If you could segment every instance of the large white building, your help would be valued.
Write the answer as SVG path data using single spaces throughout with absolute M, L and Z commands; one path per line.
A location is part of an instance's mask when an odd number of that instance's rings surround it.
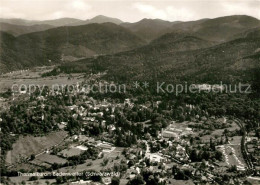
M 167 138 L 172 138 L 179 139 L 179 135 L 175 132 L 167 130 L 163 130 L 162 133 L 162 137 Z
M 149 153 L 149 158 L 151 162 L 163 162 L 164 161 L 164 157 L 163 157 L 160 155 L 155 153 L 151 153 L 150 155 Z

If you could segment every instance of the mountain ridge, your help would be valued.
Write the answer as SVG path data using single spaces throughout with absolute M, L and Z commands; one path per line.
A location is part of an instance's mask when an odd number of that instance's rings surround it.
M 29 26 L 16 25 L 7 23 L 4 23 L 0 22 L 0 31 L 4 31 L 10 33 L 15 36 L 19 36 L 20 35 L 35 32 L 48 30 L 47 29 L 55 28 L 53 26 L 46 24 L 37 24 Z
M 174 23 L 157 19 L 144 19 L 141 21 L 149 24 L 135 24 L 135 28 L 139 29 L 146 28 L 143 33 L 150 30 L 153 24 L 163 25 L 161 29 L 156 29 L 151 35 L 155 32 L 159 36 L 149 41 L 140 38 L 140 34 L 132 30 L 128 29 L 126 25 L 132 27 L 132 24 L 119 25 L 111 23 L 96 23 L 77 26 L 64 26 L 53 28 L 43 31 L 20 35 L 16 38 L 1 31 L 1 59 L 0 63 L 2 72 L 27 67 L 42 65 L 59 64 L 68 61 L 75 61 L 84 58 L 92 58 L 107 59 L 115 69 L 121 64 L 126 66 L 130 71 L 135 65 L 139 65 L 138 61 L 146 60 L 147 69 L 153 66 L 161 66 L 158 68 L 163 68 L 168 65 L 167 71 L 171 69 L 174 71 L 171 61 L 178 66 L 182 64 L 177 63 L 181 61 L 183 66 L 192 66 L 191 61 L 195 61 L 196 57 L 200 56 L 202 52 L 210 51 L 207 56 L 200 58 L 201 62 L 210 59 L 214 60 L 218 63 L 223 63 L 222 59 L 229 61 L 251 61 L 258 57 L 252 52 L 260 48 L 256 47 L 259 39 L 259 30 L 257 26 L 260 21 L 249 16 L 229 16 L 213 19 L 205 19 L 197 21 L 185 22 L 176 22 Z M 230 45 L 232 39 L 243 39 L 248 41 L 243 43 L 253 50 L 247 49 L 239 45 Z M 226 43 L 231 48 L 212 50 L 213 48 L 225 46 Z M 209 64 L 218 68 L 217 64 L 211 64 L 209 60 L 205 62 Z M 163 33 L 166 26 L 169 33 Z M 226 50 L 235 52 L 229 52 L 225 57 Z M 137 76 L 141 75 L 142 71 L 138 71 Z M 238 53 L 244 53 L 241 57 Z M 204 63 L 200 63 L 199 66 L 204 65 Z M 247 55 L 243 52 L 248 51 Z M 101 55 L 109 55 L 108 57 Z M 117 64 L 113 64 L 116 60 Z M 145 70 L 141 65 L 141 69 Z M 249 66 L 245 65 L 246 69 Z M 129 72 L 126 71 L 125 75 Z M 242 64 L 241 62 L 236 64 Z M 132 67 L 127 65 L 133 65 Z
M 13 37 L 4 32 L 1 32 L 1 59 L 0 63 L 11 66 L 0 69 L 2 73 L 7 70 L 9 71 L 16 68 L 29 67 L 40 65 L 47 65 L 64 62 L 69 58 L 74 57 L 75 59 L 85 57 L 90 57 L 95 55 L 110 54 L 135 48 L 146 44 L 143 40 L 136 36 L 126 29 L 113 23 L 107 23 L 99 24 L 95 23 L 81 26 L 67 26 L 54 28 L 44 31 L 25 34 L 17 37 Z
M 75 22 L 81 21 L 80 19 L 70 18 L 62 18 L 50 20 L 34 20 L 18 19 L 8 19 L 0 18 L 0 22 L 12 24 L 23 26 L 30 26 L 38 24 L 47 24 L 49 25 L 58 27 L 59 26 L 63 26 L 70 23 Z
M 96 70 L 96 72 L 106 71 L 108 73 L 104 78 L 108 80 L 116 81 L 120 83 L 124 83 L 134 81 L 139 81 L 179 83 L 186 81 L 190 83 L 220 83 L 221 81 L 224 83 L 249 82 L 250 80 L 251 71 L 260 67 L 259 59 L 260 43 L 260 39 L 250 38 L 240 38 L 238 39 L 204 48 L 183 50 L 178 50 L 173 52 L 169 52 L 166 47 L 166 52 L 160 51 L 159 53 L 158 50 L 163 49 L 161 46 L 156 49 L 149 49 L 141 52 L 142 48 L 135 50 L 123 52 L 110 56 L 101 56 L 95 59 L 82 59 L 72 64 L 68 63 L 60 66 L 61 71 L 68 73 L 75 72 L 83 72 L 87 68 L 89 71 L 90 65 L 92 70 Z M 79 71 L 78 65 L 81 66 Z

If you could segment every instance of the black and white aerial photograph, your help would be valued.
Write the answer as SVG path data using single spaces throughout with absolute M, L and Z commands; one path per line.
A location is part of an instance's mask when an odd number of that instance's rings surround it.
M 260 0 L 0 0 L 0 185 L 260 185 Z

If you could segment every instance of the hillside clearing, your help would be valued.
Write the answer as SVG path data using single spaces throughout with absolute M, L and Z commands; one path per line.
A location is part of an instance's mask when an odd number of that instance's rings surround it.
M 26 136 L 20 136 L 18 140 L 12 145 L 13 149 L 7 153 L 6 160 L 7 164 L 12 164 L 20 161 L 25 158 L 29 157 L 30 155 L 35 154 L 35 155 L 45 151 L 47 149 L 62 142 L 67 135 L 68 134 L 64 131 L 60 131 L 56 132 L 53 132 L 47 135 L 42 137 Z

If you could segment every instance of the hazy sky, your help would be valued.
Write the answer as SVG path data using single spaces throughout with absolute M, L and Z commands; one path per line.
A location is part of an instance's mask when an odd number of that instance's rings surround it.
M 157 18 L 172 21 L 181 20 L 185 21 L 190 20 L 195 20 L 203 18 L 211 18 L 229 15 L 240 14 L 246 14 L 260 19 L 260 0 L 154 0 L 150 1 L 146 0 L 140 0 L 138 1 L 132 0 L 57 0 L 0 0 L 0 16 L 3 18 L 19 18 L 35 20 L 42 20 L 55 19 L 65 17 L 69 17 L 83 19 L 88 19 L 98 15 L 102 15 L 119 18 L 124 21 L 134 22 L 144 18 Z

